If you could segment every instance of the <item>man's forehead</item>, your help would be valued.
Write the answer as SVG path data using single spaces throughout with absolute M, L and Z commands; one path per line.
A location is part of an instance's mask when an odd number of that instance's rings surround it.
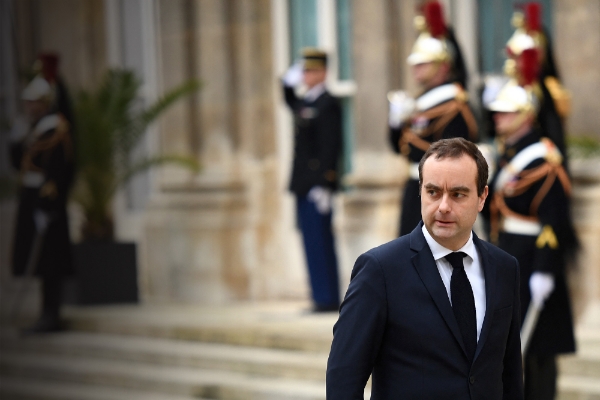
M 471 158 L 465 155 L 455 158 L 446 157 L 438 159 L 434 156 L 429 157 L 424 163 L 422 168 L 423 184 L 431 183 L 436 184 L 435 182 L 450 180 L 456 183 L 463 182 L 462 185 L 467 185 L 476 184 L 477 170 L 476 162 Z

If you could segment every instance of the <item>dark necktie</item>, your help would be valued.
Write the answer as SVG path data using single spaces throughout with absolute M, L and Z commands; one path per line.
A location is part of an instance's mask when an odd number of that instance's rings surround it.
M 477 343 L 476 310 L 472 288 L 464 269 L 463 258 L 467 255 L 462 252 L 453 252 L 444 257 L 449 261 L 453 268 L 450 287 L 453 312 L 457 321 L 469 360 L 472 361 L 474 356 Z

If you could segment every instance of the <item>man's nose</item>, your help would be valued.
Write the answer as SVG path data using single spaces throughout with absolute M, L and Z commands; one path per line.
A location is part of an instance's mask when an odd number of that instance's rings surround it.
M 441 199 L 439 206 L 439 208 L 440 212 L 445 213 L 449 212 L 451 210 L 450 199 L 449 194 L 444 194 Z

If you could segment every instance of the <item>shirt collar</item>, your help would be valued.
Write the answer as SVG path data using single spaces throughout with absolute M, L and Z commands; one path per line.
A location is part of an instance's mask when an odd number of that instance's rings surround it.
M 434 259 L 436 262 L 440 259 L 453 252 L 452 250 L 446 248 L 437 242 L 430 234 L 423 224 L 422 230 L 426 240 L 432 252 Z M 473 240 L 473 233 L 471 232 L 468 240 L 464 246 L 456 251 L 461 251 L 465 253 L 473 260 L 475 259 L 476 249 Z
M 305 93 L 304 98 L 307 101 L 312 102 L 316 100 L 319 96 L 325 92 L 325 85 L 324 83 L 320 83 L 311 88 Z

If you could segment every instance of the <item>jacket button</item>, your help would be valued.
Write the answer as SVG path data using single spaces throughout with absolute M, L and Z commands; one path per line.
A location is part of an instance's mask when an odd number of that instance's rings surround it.
M 476 383 L 475 382 L 475 378 L 476 377 L 472 376 L 469 378 L 469 382 L 472 384 Z

